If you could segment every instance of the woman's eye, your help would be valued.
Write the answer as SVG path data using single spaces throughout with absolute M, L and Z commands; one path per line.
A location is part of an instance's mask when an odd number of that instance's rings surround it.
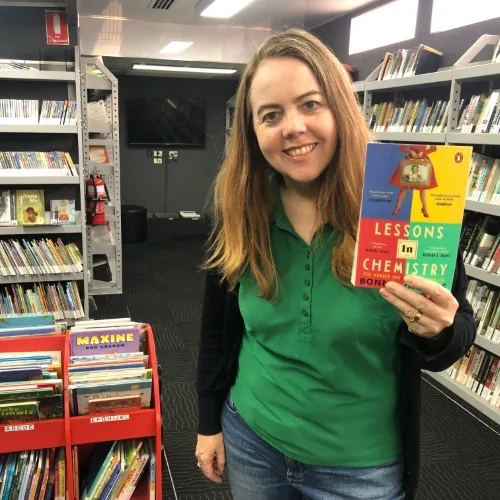
M 315 101 L 309 101 L 304 104 L 305 109 L 309 111 L 316 110 L 319 105 L 319 103 Z
M 276 121 L 279 115 L 278 116 L 278 112 L 271 112 L 264 115 L 263 120 L 265 122 L 272 122 Z

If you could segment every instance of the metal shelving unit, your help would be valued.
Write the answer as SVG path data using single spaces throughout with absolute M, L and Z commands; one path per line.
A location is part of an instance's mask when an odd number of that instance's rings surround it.
M 82 176 L 85 182 L 92 175 L 100 175 L 105 181 L 110 197 L 110 204 L 106 207 L 105 214 L 114 240 L 112 244 L 94 241 L 91 227 L 86 227 L 87 239 L 87 253 L 88 287 L 90 295 L 122 294 L 122 259 L 121 236 L 120 167 L 119 130 L 118 105 L 118 80 L 103 64 L 97 57 L 80 56 L 81 71 L 80 88 L 82 103 L 82 123 L 83 165 Z M 92 90 L 107 91 L 105 102 L 109 123 L 97 121 L 89 117 L 88 109 L 89 95 Z M 107 255 L 112 275 L 112 282 L 107 282 L 93 280 L 93 255 L 103 254 Z M 101 164 L 90 160 L 90 146 L 105 146 L 111 161 L 107 164 Z
M 492 80 L 500 80 L 500 63 L 485 62 L 473 63 L 473 59 L 488 45 L 495 46 L 500 38 L 499 36 L 484 35 L 476 41 L 452 67 L 432 73 L 409 77 L 377 81 L 380 65 L 370 74 L 365 82 L 355 82 L 354 88 L 355 92 L 364 92 L 362 100 L 364 114 L 367 120 L 371 117 L 373 96 L 377 92 L 397 92 L 428 87 L 437 87 L 450 86 L 448 117 L 448 132 L 440 134 L 432 133 L 373 132 L 376 140 L 399 142 L 417 142 L 441 144 L 466 144 L 487 146 L 488 145 L 500 146 L 500 134 L 481 133 L 483 134 L 457 132 L 462 84 L 473 81 L 489 81 L 490 92 L 499 85 Z M 431 377 L 472 405 L 500 425 L 500 410 L 494 407 L 466 387 L 449 378 L 446 374 L 425 372 Z M 465 265 L 467 276 L 500 288 L 500 275 L 489 273 L 477 267 Z M 468 200 L 466 200 L 466 209 L 494 216 L 500 216 L 500 206 Z M 500 346 L 478 336 L 475 341 L 478 346 L 500 357 Z
M 442 373 L 428 372 L 426 370 L 425 374 L 429 376 L 444 386 L 449 390 L 464 400 L 496 423 L 500 425 L 500 410 L 487 402 L 481 397 L 474 393 L 464 385 L 459 383 Z
M 69 234 L 81 236 L 81 249 L 84 271 L 79 273 L 65 273 L 32 275 L 6 276 L 0 277 L 0 283 L 5 284 L 62 281 L 83 281 L 81 298 L 86 318 L 89 314 L 89 307 L 87 277 L 87 258 L 86 251 L 87 247 L 85 226 L 81 223 L 81 213 L 77 213 L 76 225 L 54 225 L 48 224 L 24 226 L 0 226 L 0 236 L 59 235 Z M 18 81 L 25 80 L 67 83 L 67 99 L 76 101 L 80 112 L 81 104 L 79 88 L 79 68 L 78 53 L 76 53 L 74 67 L 71 71 L 37 70 L 0 70 L 0 79 Z M 36 185 L 44 186 L 59 185 L 72 185 L 81 187 L 75 199 L 79 199 L 81 208 L 85 206 L 83 194 L 83 176 L 69 176 L 37 175 L 32 175 L 0 175 L 0 185 L 11 186 Z M 79 162 L 82 158 L 82 149 L 80 129 L 80 121 L 79 117 L 76 125 L 4 124 L 0 126 L 0 133 L 17 134 L 74 134 L 78 140 Z M 46 213 L 46 218 L 51 216 Z

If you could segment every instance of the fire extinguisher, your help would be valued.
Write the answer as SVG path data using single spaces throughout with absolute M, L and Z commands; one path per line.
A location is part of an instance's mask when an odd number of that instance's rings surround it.
M 109 194 L 105 183 L 101 176 L 97 175 L 90 175 L 90 177 L 86 182 L 86 203 L 87 223 L 93 225 L 93 226 L 105 224 L 105 206 L 109 199 Z

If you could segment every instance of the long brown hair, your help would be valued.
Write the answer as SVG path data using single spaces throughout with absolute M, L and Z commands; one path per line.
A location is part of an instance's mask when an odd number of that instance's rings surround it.
M 302 29 L 294 28 L 273 35 L 262 43 L 247 65 L 240 81 L 235 100 L 235 113 L 224 161 L 214 183 L 214 222 L 208 256 L 204 264 L 205 269 L 216 270 L 231 289 L 235 287 L 243 271 L 249 267 L 263 296 L 269 300 L 278 290 L 278 276 L 272 254 L 270 240 L 270 215 L 273 209 L 273 200 L 268 177 L 271 170 L 259 148 L 253 126 L 250 96 L 252 81 L 261 62 L 270 57 L 293 57 L 304 62 L 309 66 L 323 91 L 336 122 L 338 137 L 337 149 L 333 162 L 324 173 L 317 204 L 318 220 L 329 223 L 340 232 L 332 256 L 332 274 L 345 285 L 350 282 L 360 205 L 363 173 L 367 142 L 372 140 L 347 72 L 334 54 L 313 35 Z

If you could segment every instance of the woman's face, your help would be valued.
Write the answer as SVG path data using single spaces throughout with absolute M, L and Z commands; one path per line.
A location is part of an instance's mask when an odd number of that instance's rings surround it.
M 308 65 L 298 59 L 290 57 L 268 58 L 261 63 L 254 77 L 250 90 L 250 99 L 254 128 L 261 151 L 268 163 L 284 177 L 288 184 L 313 184 L 331 163 L 337 146 L 337 133 L 335 120 L 320 86 Z

